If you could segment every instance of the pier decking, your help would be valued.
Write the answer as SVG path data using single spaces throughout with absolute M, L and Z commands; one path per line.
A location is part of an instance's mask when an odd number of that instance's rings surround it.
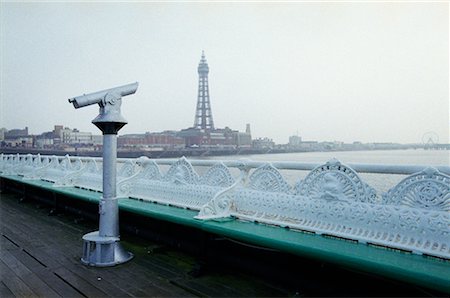
M 76 215 L 62 214 L 55 216 L 48 216 L 48 209 L 39 207 L 35 201 L 19 203 L 19 198 L 12 194 L 1 194 L 1 234 L 0 270 L 1 274 L 0 289 L 0 297 L 28 297 L 32 296 L 49 297 L 154 297 L 158 296 L 175 297 L 210 296 L 286 296 L 296 294 L 292 290 L 280 288 L 258 279 L 234 272 L 223 272 L 219 270 L 198 278 L 191 277 L 188 273 L 192 268 L 194 261 L 192 257 L 145 240 L 127 235 L 124 246 L 135 253 L 135 258 L 129 263 L 110 268 L 98 268 L 85 266 L 80 263 L 81 249 L 81 238 L 83 234 L 95 229 L 95 223 L 90 221 L 78 222 Z
M 46 297 L 153 297 L 157 296 L 174 297 L 208 296 L 213 297 L 248 297 L 345 296 L 401 296 L 405 297 L 440 296 L 439 292 L 379 277 L 300 258 L 296 258 L 269 251 L 266 255 L 258 256 L 258 249 L 247 248 L 238 245 L 238 254 L 224 242 L 216 244 L 215 249 L 223 246 L 220 259 L 213 260 L 216 256 L 211 256 L 206 270 L 200 276 L 190 275 L 198 263 L 197 257 L 182 252 L 159 242 L 153 242 L 129 233 L 123 233 L 122 244 L 136 255 L 131 262 L 116 267 L 104 268 L 89 267 L 81 264 L 81 237 L 87 232 L 95 230 L 97 223 L 85 217 L 69 212 L 60 213 L 54 216 L 49 216 L 50 206 L 34 199 L 30 192 L 24 201 L 20 202 L 22 195 L 12 193 L 0 194 L 1 210 L 0 297 L 11 297 L 37 296 Z M 245 270 L 246 259 L 255 258 L 252 270 Z

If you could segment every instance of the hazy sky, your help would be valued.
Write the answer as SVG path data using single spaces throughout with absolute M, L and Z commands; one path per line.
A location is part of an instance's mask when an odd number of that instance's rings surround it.
M 75 110 L 67 98 L 136 81 L 140 83 L 137 93 L 123 99 L 122 113 L 129 122 L 119 133 L 142 133 L 148 131 L 177 130 L 193 126 L 197 96 L 197 66 L 203 49 L 210 67 L 209 81 L 213 116 L 216 127 L 228 127 L 244 131 L 246 123 L 250 123 L 253 137 L 268 137 L 285 144 L 289 136 L 297 133 L 306 140 L 329 140 L 373 142 L 420 142 L 425 131 L 435 131 L 440 137 L 440 142 L 449 142 L 449 3 L 183 3 L 131 3 L 1 3 L 1 83 L 0 126 L 10 129 L 28 126 L 34 134 L 52 130 L 55 123 L 100 134 L 91 121 L 99 113 L 96 106 Z

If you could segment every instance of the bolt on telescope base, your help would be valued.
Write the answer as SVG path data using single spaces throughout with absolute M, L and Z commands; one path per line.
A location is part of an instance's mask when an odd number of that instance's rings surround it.
M 120 243 L 120 237 L 111 237 L 99 236 L 99 231 L 94 231 L 83 236 L 83 257 L 81 258 L 81 262 L 86 265 L 100 267 L 108 267 L 118 265 L 126 262 L 132 259 L 134 255 L 124 249 Z

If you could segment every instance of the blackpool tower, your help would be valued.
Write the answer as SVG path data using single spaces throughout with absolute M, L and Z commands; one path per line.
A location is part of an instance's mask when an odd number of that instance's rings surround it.
M 199 79 L 197 104 L 194 124 L 194 128 L 206 130 L 214 130 L 214 125 L 211 108 L 210 101 L 209 91 L 208 78 L 209 68 L 205 56 L 204 51 L 202 51 L 202 56 L 198 68 Z

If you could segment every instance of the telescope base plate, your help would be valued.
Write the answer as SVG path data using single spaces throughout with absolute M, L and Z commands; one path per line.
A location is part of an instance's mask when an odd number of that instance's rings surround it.
M 121 264 L 131 260 L 134 256 L 133 254 L 125 250 L 120 243 L 120 237 L 114 237 L 100 236 L 98 230 L 84 235 L 82 239 L 83 239 L 83 257 L 81 258 L 81 262 L 86 265 L 98 267 L 109 267 Z

